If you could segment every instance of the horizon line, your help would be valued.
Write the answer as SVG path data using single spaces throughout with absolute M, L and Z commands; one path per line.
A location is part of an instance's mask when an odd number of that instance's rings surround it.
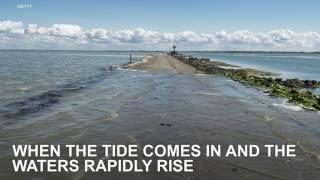
M 209 52 L 228 53 L 313 53 L 315 54 L 320 53 L 320 51 L 274 51 L 254 50 L 250 51 L 248 50 L 182 50 L 176 52 Z M 163 50 L 92 50 L 86 49 L 88 50 L 74 49 L 11 49 L 7 48 L 9 49 L 0 49 L 0 51 L 84 51 L 103 52 L 169 52 L 171 51 Z

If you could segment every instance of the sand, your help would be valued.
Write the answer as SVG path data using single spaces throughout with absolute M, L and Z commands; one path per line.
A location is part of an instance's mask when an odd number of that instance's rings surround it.
M 129 69 L 133 69 L 142 70 L 150 72 L 166 73 L 183 74 L 194 74 L 201 73 L 201 72 L 190 66 L 168 55 L 160 54 L 162 55 L 155 55 L 148 58 L 147 61 L 140 63 L 136 64 L 132 64 L 129 68 Z

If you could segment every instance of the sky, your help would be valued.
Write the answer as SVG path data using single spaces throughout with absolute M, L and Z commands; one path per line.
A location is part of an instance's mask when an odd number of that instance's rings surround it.
M 320 51 L 320 45 L 320 14 L 318 9 L 320 1 L 316 0 L 206 0 L 94 0 L 9 0 L 1 0 L 0 5 L 0 48 L 5 49 L 70 49 L 115 50 L 166 50 L 171 47 L 174 40 L 180 50 L 261 50 L 274 51 L 278 50 L 285 51 Z

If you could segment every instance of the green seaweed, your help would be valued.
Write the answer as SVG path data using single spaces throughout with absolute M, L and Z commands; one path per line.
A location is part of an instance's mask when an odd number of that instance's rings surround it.
M 208 61 L 210 59 L 200 59 L 189 56 L 184 56 L 181 54 L 176 53 L 170 55 L 183 62 L 192 66 L 198 70 L 202 71 L 209 74 L 214 74 L 224 76 L 229 78 L 233 80 L 262 90 L 268 93 L 269 95 L 288 99 L 289 102 L 294 104 L 301 105 L 305 108 L 315 110 L 320 110 L 320 97 L 312 93 L 309 89 L 320 88 L 320 82 L 314 80 L 310 80 L 288 79 L 284 80 L 280 78 L 271 77 L 272 73 L 260 71 L 253 69 L 237 69 L 221 68 L 221 66 L 237 67 L 225 63 Z

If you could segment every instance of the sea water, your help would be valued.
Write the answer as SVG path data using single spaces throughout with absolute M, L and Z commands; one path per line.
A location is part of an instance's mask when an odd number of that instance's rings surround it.
M 281 144 L 287 142 L 294 143 L 309 156 L 297 155 L 302 158 L 287 165 L 287 159 L 262 159 L 242 162 L 242 166 L 253 171 L 247 172 L 271 172 L 267 176 L 286 174 L 293 179 L 299 176 L 301 171 L 288 171 L 284 169 L 302 169 L 309 178 L 317 176 L 319 164 L 314 164 L 313 159 L 318 157 L 320 153 L 320 127 L 319 114 L 298 108 L 286 108 L 293 106 L 281 99 L 270 97 L 261 92 L 223 77 L 211 75 L 181 75 L 125 70 L 110 70 L 109 66 L 128 62 L 130 52 L 76 51 L 25 51 L 3 50 L 0 55 L 0 179 L 22 179 L 12 172 L 11 164 L 12 156 L 12 144 L 167 144 L 207 144 L 218 143 L 223 145 L 230 144 L 255 144 L 262 145 L 266 143 Z M 215 166 L 223 176 L 235 179 L 229 166 L 224 166 L 233 162 L 222 160 L 220 162 L 203 160 L 201 167 L 196 166 L 198 179 L 209 179 L 217 174 L 209 174 Z M 70 179 L 105 179 L 108 174 L 87 174 L 80 171 L 75 174 L 60 174 L 53 178 Z M 306 77 L 316 78 L 318 72 L 303 70 L 305 68 L 312 68 L 307 62 L 305 67 L 303 61 L 319 62 L 312 58 L 303 60 L 299 57 L 295 59 L 300 65 L 295 69 Z M 245 60 L 245 55 L 251 58 L 251 54 L 240 54 L 238 58 L 233 54 L 222 54 L 219 58 L 233 59 L 234 64 L 239 59 Z M 283 72 L 293 72 L 296 65 L 275 65 L 277 61 L 266 63 L 270 66 L 286 68 Z M 134 52 L 132 57 L 141 58 L 147 54 L 160 52 Z M 173 175 L 168 174 L 165 178 L 186 179 L 185 174 Z M 257 55 L 247 64 L 257 66 L 260 61 Z M 196 53 L 196 57 L 207 57 L 208 53 Z M 259 179 L 264 175 L 251 173 L 250 176 Z M 29 174 L 32 178 L 43 179 L 40 175 Z M 291 62 L 287 54 L 284 61 Z M 135 175 L 136 179 L 141 179 L 140 173 Z M 110 174 L 111 177 L 118 177 L 118 174 Z M 161 126 L 167 123 L 171 126 Z M 271 57 L 262 57 L 264 60 Z
M 316 80 L 320 81 L 320 53 L 237 53 L 207 52 L 187 52 L 185 53 L 197 57 L 203 57 L 210 58 L 210 60 L 224 62 L 236 65 L 247 68 L 254 68 L 262 70 L 270 71 L 278 74 L 284 78 L 294 78 L 303 79 Z

